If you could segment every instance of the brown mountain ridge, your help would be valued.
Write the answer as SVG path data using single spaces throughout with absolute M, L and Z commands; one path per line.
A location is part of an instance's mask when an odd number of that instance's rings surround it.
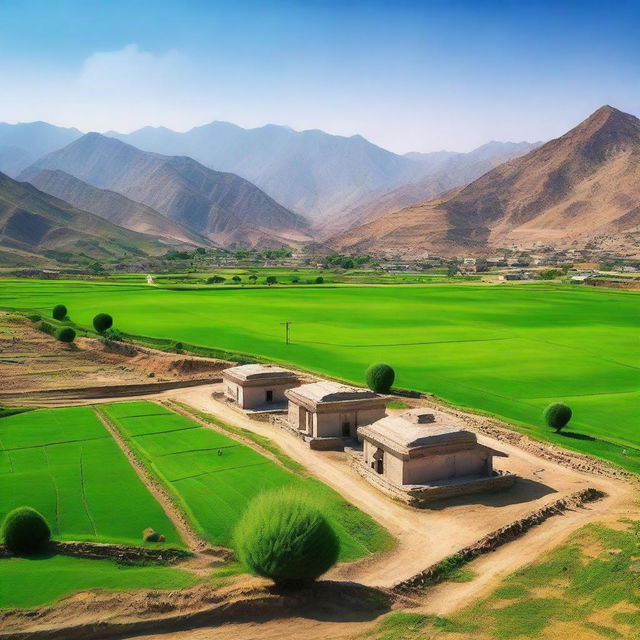
M 328 241 L 339 249 L 379 251 L 400 254 L 434 252 L 453 254 L 462 251 L 484 253 L 496 247 L 515 246 L 526 248 L 543 245 L 558 247 L 602 247 L 635 254 L 640 253 L 640 119 L 605 105 L 563 136 L 548 142 L 525 155 L 502 164 L 464 187 L 453 190 L 439 199 L 385 214 L 369 223 L 350 229 Z

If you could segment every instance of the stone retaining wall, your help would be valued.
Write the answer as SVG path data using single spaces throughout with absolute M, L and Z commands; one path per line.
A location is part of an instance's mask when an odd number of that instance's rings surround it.
M 171 548 L 155 548 L 85 542 L 64 542 L 52 541 L 49 546 L 50 553 L 92 559 L 106 559 L 115 560 L 118 564 L 127 565 L 133 565 L 149 563 L 165 564 L 174 564 L 191 556 L 189 552 L 183 550 Z M 11 556 L 5 545 L 0 545 L 0 557 L 7 557 Z
M 493 551 L 504 544 L 520 537 L 533 527 L 556 515 L 568 510 L 579 508 L 585 503 L 602 499 L 606 494 L 594 488 L 588 488 L 564 498 L 559 499 L 535 511 L 521 519 L 515 521 L 487 535 L 473 544 L 461 549 L 453 555 L 460 556 L 462 564 L 468 562 L 479 556 Z M 400 593 L 406 593 L 439 583 L 443 580 L 442 571 L 445 561 L 441 561 L 432 565 L 414 576 L 395 585 L 392 591 Z

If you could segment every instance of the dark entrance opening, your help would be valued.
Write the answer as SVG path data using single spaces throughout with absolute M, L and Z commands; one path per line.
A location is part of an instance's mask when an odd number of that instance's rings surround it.
M 271 390 L 267 390 L 266 393 L 266 402 L 269 403 L 273 402 L 273 391 Z
M 383 474 L 383 458 L 380 458 L 376 460 L 376 472 L 379 474 Z
M 351 435 L 351 431 L 350 424 L 349 422 L 343 422 L 342 427 L 342 436 L 344 437 L 348 437 Z

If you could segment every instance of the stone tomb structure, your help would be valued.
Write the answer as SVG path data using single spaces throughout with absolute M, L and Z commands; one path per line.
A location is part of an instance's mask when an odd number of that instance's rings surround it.
M 346 441 L 357 438 L 359 426 L 370 424 L 385 416 L 386 410 L 385 399 L 371 390 L 329 381 L 320 381 L 289 389 L 285 394 L 288 400 L 288 419 L 289 427 L 304 438 L 315 449 L 329 449 L 342 448 Z
M 358 434 L 363 443 L 362 455 L 355 454 L 356 467 L 363 476 L 388 494 L 399 497 L 412 506 L 424 506 L 434 500 L 462 495 L 508 488 L 515 482 L 515 475 L 505 472 L 496 472 L 493 468 L 493 457 L 509 457 L 505 453 L 479 443 L 475 433 L 439 420 L 431 413 L 424 409 L 411 409 L 399 415 L 387 416 L 371 424 L 358 427 Z
M 295 373 L 289 370 L 272 365 L 258 364 L 247 364 L 226 369 L 222 371 L 225 397 L 234 404 L 243 409 L 255 409 L 286 408 L 286 403 L 285 391 L 298 385 L 299 381 Z

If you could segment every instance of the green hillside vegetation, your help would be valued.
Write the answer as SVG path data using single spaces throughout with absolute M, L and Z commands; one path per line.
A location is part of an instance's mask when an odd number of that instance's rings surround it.
M 580 638 L 636 638 L 640 622 L 640 569 L 638 562 L 640 523 L 628 521 L 612 528 L 599 524 L 590 524 L 575 532 L 567 542 L 548 553 L 538 561 L 515 572 L 503 580 L 491 594 L 448 618 L 441 618 L 410 612 L 396 612 L 384 617 L 374 630 L 365 636 L 372 640 L 416 640 L 425 638 L 441 640 L 464 638 L 479 640 L 510 640 L 516 638 L 546 639 L 566 637 Z
M 0 521 L 14 508 L 27 505 L 39 511 L 49 522 L 54 540 L 91 540 L 141 545 L 143 529 L 150 526 L 165 535 L 167 544 L 182 547 L 180 538 L 172 523 L 138 477 L 131 465 L 89 406 L 76 408 L 42 409 L 1 418 L 0 424 Z
M 106 310 L 116 315 L 119 330 L 132 334 L 182 342 L 186 351 L 193 345 L 255 355 L 265 359 L 291 363 L 362 385 L 365 369 L 373 362 L 388 362 L 396 371 L 395 387 L 431 392 L 451 403 L 502 417 L 532 436 L 608 459 L 640 472 L 640 439 L 637 427 L 637 407 L 640 400 L 640 345 L 637 339 L 637 319 L 640 315 L 639 293 L 555 284 L 499 285 L 451 285 L 364 287 L 323 287 L 174 291 L 129 283 L 48 282 L 5 280 L 0 297 L 0 307 L 44 310 L 65 302 L 74 321 L 87 328 L 96 312 Z M 543 408 L 555 401 L 565 401 L 573 410 L 572 422 L 558 435 L 543 422 Z M 291 320 L 291 345 L 284 344 L 283 320 Z
M 389 534 L 370 518 L 343 500 L 339 494 L 320 482 L 292 472 L 271 461 L 253 449 L 224 434 L 199 425 L 193 420 L 153 403 L 141 401 L 109 404 L 103 406 L 103 410 L 127 439 L 131 447 L 150 470 L 170 489 L 190 518 L 196 530 L 213 544 L 232 546 L 233 530 L 248 502 L 262 491 L 283 487 L 295 487 L 309 493 L 325 512 L 340 539 L 341 547 L 340 561 L 350 561 L 373 554 L 388 547 L 392 543 Z

